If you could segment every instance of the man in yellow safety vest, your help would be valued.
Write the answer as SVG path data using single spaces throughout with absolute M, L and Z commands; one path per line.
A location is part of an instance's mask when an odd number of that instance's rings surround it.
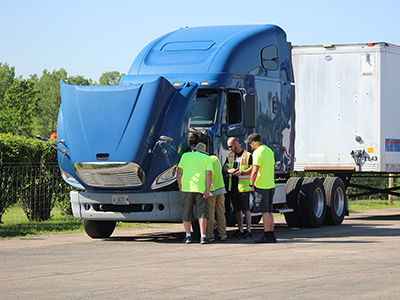
M 252 169 L 252 157 L 251 153 L 242 148 L 236 137 L 230 137 L 227 142 L 228 147 L 231 151 L 228 155 L 223 170 L 229 174 L 229 179 L 228 196 L 230 199 L 234 208 L 238 225 L 238 230 L 234 233 L 234 237 L 244 238 L 248 239 L 252 237 L 251 228 L 251 218 L 249 198 L 251 189 L 250 184 L 250 176 Z M 246 233 L 243 228 L 243 214 L 244 212 L 247 230 Z

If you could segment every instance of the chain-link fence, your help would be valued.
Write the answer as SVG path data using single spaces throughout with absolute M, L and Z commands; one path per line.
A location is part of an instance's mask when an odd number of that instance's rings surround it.
M 69 193 L 72 189 L 61 177 L 60 171 L 57 163 L 5 163 L 0 165 L 0 237 L 10 236 L 10 230 L 12 235 L 22 235 L 36 230 L 38 226 L 42 228 L 47 226 L 50 230 L 58 223 L 71 220 L 75 222 L 71 214 L 71 209 L 69 199 Z

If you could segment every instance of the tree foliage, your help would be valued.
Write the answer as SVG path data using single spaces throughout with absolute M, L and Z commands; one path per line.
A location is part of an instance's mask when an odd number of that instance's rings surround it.
M 66 82 L 67 84 L 76 85 L 93 85 L 93 81 L 91 79 L 87 79 L 80 75 L 76 76 L 74 76 L 68 77 L 68 78 Z
M 0 61 L 0 103 L 1 103 L 7 90 L 10 88 L 14 80 L 15 74 L 15 67 L 10 68 L 8 64 L 6 63 L 2 64 Z
M 36 96 L 39 92 L 34 88 L 34 84 L 32 81 L 23 79 L 15 79 L 10 87 L 6 92 L 3 100 L 0 106 L 0 132 L 5 133 L 13 133 L 27 135 L 31 135 L 32 125 L 33 124 L 32 120 L 37 108 L 36 103 Z
M 125 75 L 126 74 L 122 74 L 117 71 L 112 71 L 110 72 L 106 72 L 102 74 L 99 80 L 99 84 L 102 85 L 118 85 L 121 79 L 121 77 Z
M 50 71 L 44 70 L 42 75 L 36 84 L 36 88 L 40 91 L 38 102 L 39 110 L 39 115 L 36 116 L 35 121 L 35 129 L 42 135 L 50 137 L 51 133 L 56 131 L 57 124 L 58 110 L 61 103 L 60 84 L 60 80 L 67 81 L 67 70 L 63 69 Z
M 61 103 L 60 82 L 61 80 L 68 84 L 75 85 L 98 85 L 92 79 L 88 79 L 81 75 L 75 76 L 68 76 L 67 71 L 63 68 L 51 72 L 45 69 L 40 77 L 35 74 L 31 75 L 29 79 L 15 78 L 15 67 L 11 67 L 6 63 L 0 63 L 0 133 L 10 133 L 28 136 L 37 135 L 48 137 L 54 132 L 56 132 L 59 107 Z M 118 85 L 123 74 L 116 71 L 102 73 L 99 81 L 101 85 Z

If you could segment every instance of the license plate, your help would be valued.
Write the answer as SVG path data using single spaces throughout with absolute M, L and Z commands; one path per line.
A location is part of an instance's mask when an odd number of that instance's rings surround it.
M 112 203 L 115 205 L 129 205 L 129 195 L 112 195 Z

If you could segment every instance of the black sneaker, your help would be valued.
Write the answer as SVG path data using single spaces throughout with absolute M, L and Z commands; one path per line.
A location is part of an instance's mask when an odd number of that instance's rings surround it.
M 201 237 L 200 244 L 209 244 L 210 242 L 210 240 L 206 237 Z
M 222 237 L 221 239 L 220 237 L 220 241 L 224 242 L 225 241 L 228 239 L 226 237 Z
M 186 236 L 183 241 L 183 243 L 188 244 L 192 243 L 192 241 L 193 241 L 191 236 Z
M 272 236 L 274 244 L 276 242 L 277 242 L 276 238 L 273 232 Z
M 242 238 L 245 239 L 249 239 L 253 237 L 251 232 L 247 231 L 243 233 Z
M 267 238 L 264 235 L 262 236 L 257 240 L 254 240 L 255 243 L 275 243 L 276 241 L 276 239 L 272 236 L 271 236 Z
M 244 232 L 242 232 L 238 229 L 237 229 L 232 236 L 232 237 L 237 238 L 241 238 Z

